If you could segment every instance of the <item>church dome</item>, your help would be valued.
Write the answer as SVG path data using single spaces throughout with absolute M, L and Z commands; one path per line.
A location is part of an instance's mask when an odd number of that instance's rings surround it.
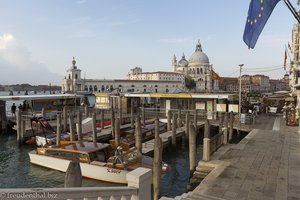
M 188 62 L 185 58 L 185 55 L 183 54 L 181 59 L 178 63 L 178 67 L 188 67 Z
M 196 46 L 195 52 L 192 54 L 189 60 L 189 63 L 200 64 L 209 64 L 209 59 L 207 55 L 202 51 L 202 48 L 199 40 L 198 43 Z

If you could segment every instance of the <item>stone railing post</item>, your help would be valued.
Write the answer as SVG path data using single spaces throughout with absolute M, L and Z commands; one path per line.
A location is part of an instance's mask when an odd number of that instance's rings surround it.
M 152 171 L 149 169 L 140 167 L 130 172 L 126 175 L 126 178 L 128 182 L 128 186 L 138 188 L 138 194 L 131 197 L 131 200 L 151 200 L 151 189 L 152 175 Z

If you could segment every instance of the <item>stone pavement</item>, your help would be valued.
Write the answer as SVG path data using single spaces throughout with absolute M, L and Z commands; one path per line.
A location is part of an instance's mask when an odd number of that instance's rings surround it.
M 277 116 L 272 130 L 268 130 L 256 129 L 252 131 L 238 144 L 226 145 L 222 147 L 212 156 L 212 160 L 208 162 L 200 161 L 198 165 L 205 166 L 215 167 L 205 178 L 197 188 L 193 191 L 174 199 L 206 199 L 217 200 L 226 199 L 231 200 L 235 199 L 240 200 L 246 199 L 261 200 L 270 200 L 276 199 L 280 200 L 291 199 L 300 199 L 300 147 L 298 127 L 286 126 L 284 120 L 281 116 Z

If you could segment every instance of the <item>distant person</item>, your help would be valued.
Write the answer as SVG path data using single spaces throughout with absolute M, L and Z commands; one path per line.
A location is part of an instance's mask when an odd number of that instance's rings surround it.
M 11 107 L 11 112 L 13 116 L 15 116 L 16 108 L 16 106 L 14 102 L 13 105 Z
M 23 109 L 22 103 L 21 105 L 20 103 L 18 107 L 20 111 Z

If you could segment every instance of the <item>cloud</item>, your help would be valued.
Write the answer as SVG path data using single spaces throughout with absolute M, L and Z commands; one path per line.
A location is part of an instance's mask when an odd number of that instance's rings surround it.
M 12 34 L 4 34 L 1 36 L 0 34 L 0 74 L 1 78 L 0 84 L 30 83 L 31 84 L 45 84 L 52 83 L 59 84 L 62 77 L 56 74 L 49 71 L 46 66 L 38 62 L 31 60 L 31 52 L 26 48 L 20 45 Z

